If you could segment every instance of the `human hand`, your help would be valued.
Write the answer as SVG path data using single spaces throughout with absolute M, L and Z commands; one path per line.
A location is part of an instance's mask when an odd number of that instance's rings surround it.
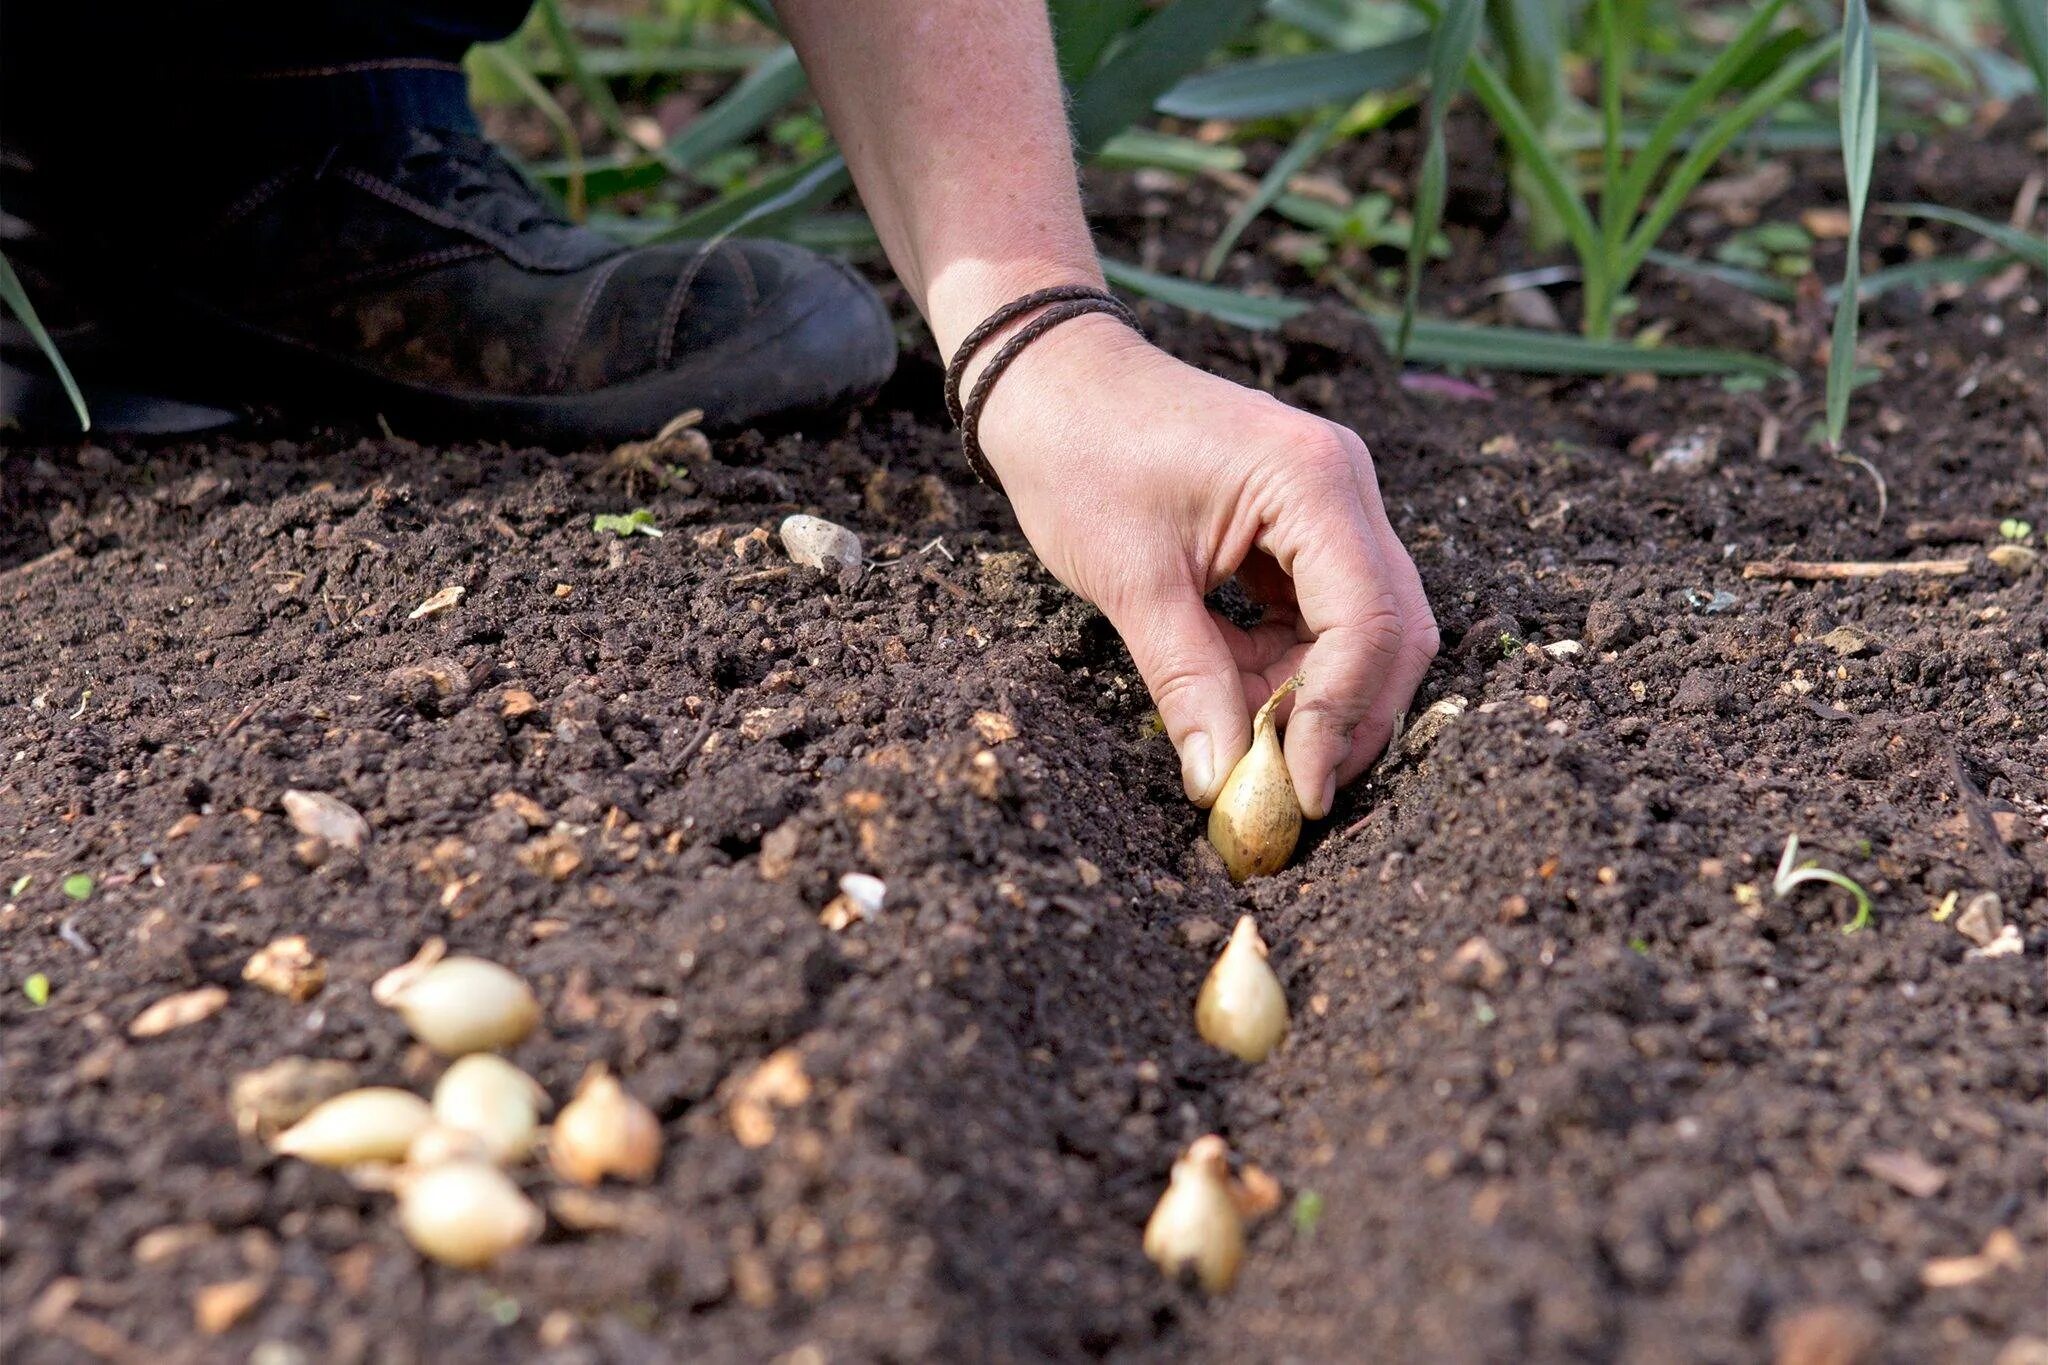
M 1033 548 L 1059 580 L 1103 611 L 1129 647 L 1181 759 L 1189 798 L 1207 807 L 1250 742 L 1249 713 L 1289 676 L 1305 674 L 1284 737 L 1289 770 L 1305 816 L 1327 816 L 1338 784 L 1353 779 L 1384 748 L 1438 646 L 1438 632 L 1413 564 L 1388 523 L 1367 448 L 1351 431 L 1174 360 L 1110 317 L 1090 314 L 1058 326 L 1027 348 L 995 386 L 980 423 L 981 440 Z M 1248 632 L 1207 607 L 1203 597 L 1235 575 L 1265 614 Z

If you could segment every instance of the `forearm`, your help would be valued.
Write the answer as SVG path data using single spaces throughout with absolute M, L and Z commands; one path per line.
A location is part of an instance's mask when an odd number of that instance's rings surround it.
M 1057 283 L 1102 283 L 1099 266 L 1083 215 L 1044 0 L 779 0 L 778 7 L 895 269 L 930 324 L 942 353 L 949 355 L 966 332 L 1002 303 L 1035 288 Z

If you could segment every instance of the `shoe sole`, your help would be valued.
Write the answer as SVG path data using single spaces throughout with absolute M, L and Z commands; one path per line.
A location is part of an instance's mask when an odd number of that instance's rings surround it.
M 331 416 L 380 415 L 403 434 L 498 440 L 562 449 L 606 446 L 650 436 L 677 415 L 695 408 L 704 412 L 701 428 L 715 435 L 753 428 L 779 430 L 849 409 L 874 396 L 893 372 L 897 353 L 893 329 L 882 303 L 849 267 L 827 261 L 838 287 L 788 292 L 780 314 L 772 307 L 736 338 L 690 355 L 668 370 L 585 393 L 508 395 L 437 389 L 390 378 L 185 298 L 179 300 L 180 340 L 132 346 L 87 393 L 121 396 L 124 411 L 158 414 L 158 424 L 105 429 L 156 434 L 202 430 L 221 422 L 179 427 L 183 417 L 234 415 L 199 403 L 274 404 L 296 414 Z M 37 422 L 52 434 L 77 435 L 74 419 Z M 47 380 L 37 390 L 34 412 L 49 418 L 47 388 Z M 164 385 L 162 356 L 184 357 Z

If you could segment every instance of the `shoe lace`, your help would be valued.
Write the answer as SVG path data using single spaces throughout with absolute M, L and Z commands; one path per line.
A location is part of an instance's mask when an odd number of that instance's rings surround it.
M 468 213 L 492 202 L 494 227 L 517 236 L 537 227 L 566 225 L 567 220 L 537 191 L 495 145 L 485 139 L 468 134 L 438 131 L 416 135 L 399 162 L 402 175 L 426 172 L 430 167 L 444 185 L 445 203 L 457 212 Z

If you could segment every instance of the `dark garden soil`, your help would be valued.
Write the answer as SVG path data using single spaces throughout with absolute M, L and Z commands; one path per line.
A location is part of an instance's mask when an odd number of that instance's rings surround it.
M 1890 483 L 1881 525 L 1872 479 L 1813 448 L 1814 388 L 1491 379 L 1486 401 L 1401 390 L 1358 338 L 1325 319 L 1259 339 L 1153 312 L 1169 345 L 1363 430 L 1446 631 L 1421 702 L 1463 697 L 1470 709 L 1346 795 L 1288 872 L 1239 892 L 1221 875 L 1115 635 L 1036 567 L 997 500 L 962 473 L 924 356 L 844 430 L 722 443 L 673 487 L 628 496 L 603 458 L 281 429 L 198 445 L 8 450 L 0 550 L 0 891 L 0 1045 L 0 1360 L 873 1361 L 877 1360 L 1710 1361 L 1896 1361 L 2039 1362 L 2048 1333 L 2048 571 L 1992 562 L 2001 517 L 2048 524 L 2048 350 L 2039 283 L 1873 309 L 1871 347 L 1888 369 L 1856 402 L 1857 447 Z M 521 1176 L 555 1213 L 543 1242 L 480 1274 L 423 1266 L 378 1196 L 237 1134 L 227 1095 L 237 1075 L 290 1054 L 343 1060 L 363 1082 L 428 1086 L 439 1069 L 367 989 L 432 935 L 522 971 L 545 1002 L 545 1027 L 512 1055 L 563 1099 L 591 1060 L 607 1061 L 665 1118 L 669 1152 L 657 1185 L 567 1198 L 535 1169 Z M 1175 1153 L 1209 1130 L 1283 1182 L 1289 1203 L 1258 1227 L 1237 1293 L 1214 1303 L 1158 1279 L 1138 1236 Z M 1194 991 L 1230 922 L 1256 910 L 1293 1006 L 1293 1036 L 1257 1069 L 1208 1051 L 1190 1027 Z M 1674 340 L 1781 347 L 1810 363 L 1816 322 L 1652 281 L 1642 315 L 1677 319 Z M 858 527 L 879 563 L 851 586 L 793 566 L 757 532 L 797 510 Z M 279 802 L 290 787 L 333 793 L 373 828 L 362 852 L 302 850 Z M 1748 563 L 1966 558 L 1962 574 L 1811 584 L 1744 576 Z M 240 979 L 251 953 L 301 933 L 327 963 L 325 991 L 298 1005 Z M 2041 155 L 2018 134 L 1970 146 L 1969 204 L 2001 215 Z M 1873 893 L 1875 923 L 1848 936 L 1849 896 L 1816 884 L 1775 899 L 1771 874 L 1790 835 Z M 2026 951 L 1984 960 L 1937 906 L 1996 890 Z M 231 993 L 215 1016 L 145 1041 L 126 1031 L 147 1004 L 213 982 Z M 759 1126 L 732 1122 L 756 1066 L 790 1048 L 805 1079 Z M 882 913 L 835 933 L 818 914 L 847 870 L 887 880 Z M 1136 249 L 1159 227 L 1139 189 L 1099 187 L 1111 235 Z M 203 1288 L 250 1279 L 262 1297 L 217 1337 L 193 1325 Z M 648 504 L 663 539 L 596 536 L 592 514 Z M 1696 428 L 1718 435 L 1718 458 L 1678 469 L 1654 458 Z M 1899 155 L 1886 195 L 1956 164 Z M 1769 210 L 1827 199 L 1819 169 Z M 1204 202 L 1180 227 L 1211 232 L 1226 206 Z M 413 620 L 415 606 L 454 585 L 459 604 Z

